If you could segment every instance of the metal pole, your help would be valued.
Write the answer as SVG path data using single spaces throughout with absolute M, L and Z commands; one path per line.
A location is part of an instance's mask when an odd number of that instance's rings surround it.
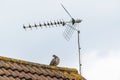
M 76 31 L 78 32 L 78 47 L 79 59 L 79 71 L 81 75 L 81 65 L 82 67 L 81 60 L 80 48 L 81 50 L 80 45 L 80 30 Z

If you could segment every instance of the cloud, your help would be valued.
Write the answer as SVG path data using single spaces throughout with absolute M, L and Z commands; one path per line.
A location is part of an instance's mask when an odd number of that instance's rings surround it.
M 100 58 L 98 54 L 97 56 L 98 52 L 97 51 L 93 51 L 88 54 L 84 55 L 86 56 L 85 58 L 87 62 L 84 62 L 85 68 L 83 68 L 83 77 L 84 75 L 86 79 L 89 80 L 120 80 L 120 61 L 119 63 L 120 59 L 120 53 L 119 55 L 120 51 L 118 50 L 119 51 L 111 50 L 110 50 L 106 56 L 102 58 L 101 56 Z

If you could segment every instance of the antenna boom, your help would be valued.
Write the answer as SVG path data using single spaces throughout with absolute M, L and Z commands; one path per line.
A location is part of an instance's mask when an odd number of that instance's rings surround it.
M 27 26 L 23 25 L 23 27 L 24 29 L 28 28 L 32 28 L 35 27 L 33 28 L 41 27 L 42 29 L 43 26 L 47 27 L 47 26 L 51 27 L 49 26 L 65 26 L 66 25 L 72 28 L 75 28 L 66 24 L 73 23 L 72 21 L 66 21 L 60 20 L 58 21 L 50 22 L 52 21 L 44 23 L 40 24 L 42 23 L 31 25 L 30 24 Z M 83 20 L 77 19 L 74 21 L 74 25 L 75 23 L 79 23 Z

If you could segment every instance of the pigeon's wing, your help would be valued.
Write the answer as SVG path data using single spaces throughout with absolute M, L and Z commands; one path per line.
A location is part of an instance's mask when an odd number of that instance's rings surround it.
M 58 58 L 57 56 L 55 65 L 58 65 L 60 62 L 59 56 Z
M 55 58 L 51 60 L 50 65 L 55 65 L 56 61 Z

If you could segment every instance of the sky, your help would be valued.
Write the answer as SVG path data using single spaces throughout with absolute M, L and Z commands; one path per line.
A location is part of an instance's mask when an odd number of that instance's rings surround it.
M 27 61 L 34 62 L 42 64 L 49 64 L 52 58 L 52 55 L 55 54 L 60 57 L 60 62 L 59 66 L 62 67 L 66 67 L 79 69 L 78 62 L 78 58 L 77 37 L 77 32 L 75 31 L 70 40 L 71 41 L 66 41 L 64 37 L 63 38 L 63 33 L 65 29 L 65 27 L 60 26 L 48 28 L 45 27 L 36 29 L 36 28 L 24 30 L 23 28 L 23 24 L 25 25 L 43 23 L 49 21 L 59 20 L 64 19 L 62 20 L 67 21 L 71 20 L 71 19 L 64 10 L 61 6 L 60 4 L 61 2 L 75 19 L 82 19 L 82 21 L 79 25 L 80 31 L 81 31 L 80 36 L 81 53 L 82 69 L 82 75 L 88 80 L 120 80 L 120 46 L 120 4 L 119 6 L 120 1 L 118 0 L 0 0 L 0 56 L 3 56 L 17 59 L 21 59 Z

